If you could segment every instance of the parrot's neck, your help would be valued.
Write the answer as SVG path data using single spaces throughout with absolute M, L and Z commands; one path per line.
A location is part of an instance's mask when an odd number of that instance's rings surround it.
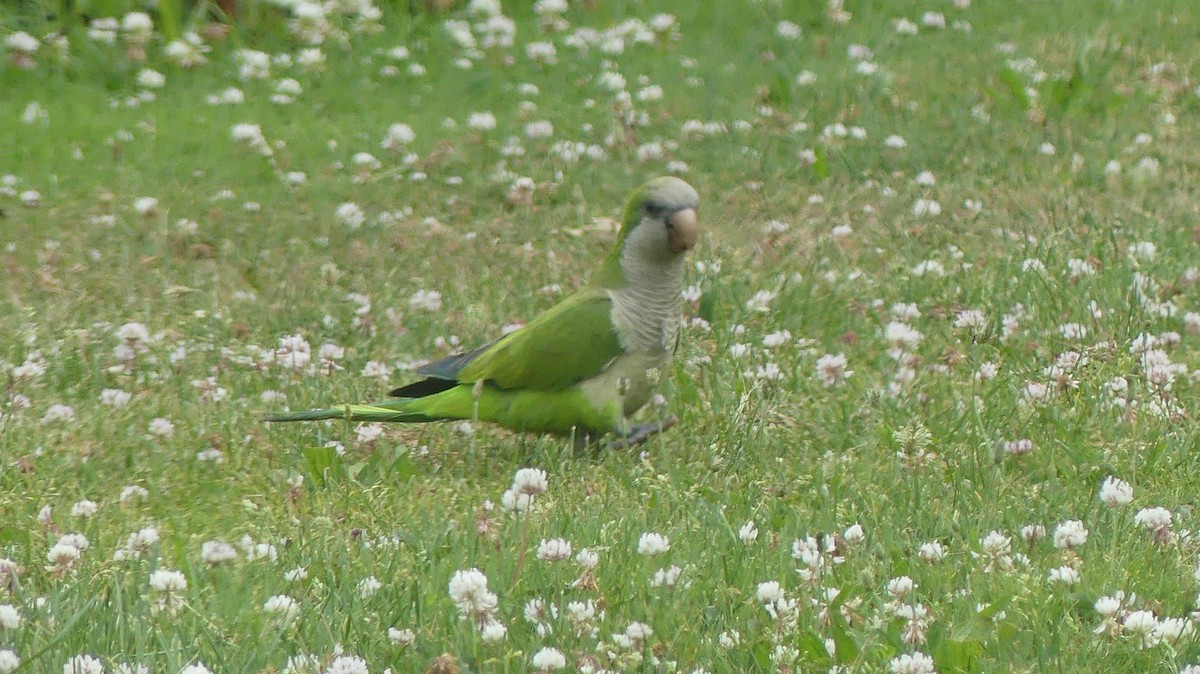
M 629 330 L 626 349 L 632 351 L 655 350 L 672 350 L 678 334 L 682 305 L 681 297 L 687 260 L 683 254 L 666 260 L 650 258 L 626 250 L 619 260 L 625 283 L 611 289 L 618 319 Z

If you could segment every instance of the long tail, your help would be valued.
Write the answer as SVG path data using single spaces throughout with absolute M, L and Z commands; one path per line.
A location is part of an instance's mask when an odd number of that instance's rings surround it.
M 436 421 L 438 417 L 433 417 L 411 410 L 411 404 L 416 399 L 403 398 L 374 404 L 346 404 L 336 407 L 306 411 L 273 413 L 264 418 L 269 422 L 310 421 L 332 419 L 343 419 L 356 422 L 401 422 L 418 423 Z

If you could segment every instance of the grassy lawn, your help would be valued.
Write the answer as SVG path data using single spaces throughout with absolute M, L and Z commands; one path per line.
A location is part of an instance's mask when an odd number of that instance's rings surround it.
M 144 22 L 139 3 L 95 0 L 67 19 L 29 2 L 0 6 L 0 321 L 0 672 L 346 674 L 392 672 L 1200 672 L 1200 540 L 1192 510 L 1200 498 L 1200 190 L 1200 15 L 1189 0 L 953 1 L 605 1 L 462 3 L 444 13 L 369 2 L 244 2 L 227 32 L 167 0 Z M 663 173 L 682 176 L 700 191 L 703 233 L 687 278 L 687 326 L 662 395 L 681 424 L 637 449 L 578 453 L 562 438 L 516 435 L 479 422 L 421 425 L 263 424 L 267 412 L 379 400 L 423 362 L 479 345 L 530 319 L 578 287 L 613 243 L 612 225 L 632 188 Z M 506 507 L 503 493 L 538 476 L 546 485 L 527 512 Z

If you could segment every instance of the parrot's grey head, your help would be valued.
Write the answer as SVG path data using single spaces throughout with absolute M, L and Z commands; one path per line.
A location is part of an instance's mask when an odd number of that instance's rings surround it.
M 675 177 L 666 176 L 652 179 L 645 184 L 633 195 L 627 208 L 623 225 L 624 253 L 646 260 L 665 260 L 680 256 L 690 250 L 697 242 L 699 231 L 697 216 L 699 197 L 695 189 L 685 181 Z

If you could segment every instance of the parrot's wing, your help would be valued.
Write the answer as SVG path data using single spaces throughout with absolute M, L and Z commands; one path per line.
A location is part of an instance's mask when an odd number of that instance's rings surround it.
M 430 376 L 441 377 L 453 376 L 460 383 L 471 383 L 482 380 L 504 389 L 544 390 L 549 391 L 562 390 L 600 373 L 607 364 L 622 353 L 622 347 L 612 319 L 612 301 L 606 289 L 588 289 L 569 297 L 545 312 L 525 326 L 475 351 L 452 357 L 424 368 Z
M 416 373 L 427 377 L 454 381 L 457 385 L 459 373 L 471 362 L 497 344 L 503 338 L 499 338 L 470 351 L 456 354 L 420 367 L 415 370 Z
M 468 352 L 458 353 L 414 369 L 415 373 L 427 378 L 389 391 L 389 396 L 407 398 L 418 398 L 439 393 L 459 385 L 458 375 L 466 365 L 495 345 L 504 338 L 499 338 Z

